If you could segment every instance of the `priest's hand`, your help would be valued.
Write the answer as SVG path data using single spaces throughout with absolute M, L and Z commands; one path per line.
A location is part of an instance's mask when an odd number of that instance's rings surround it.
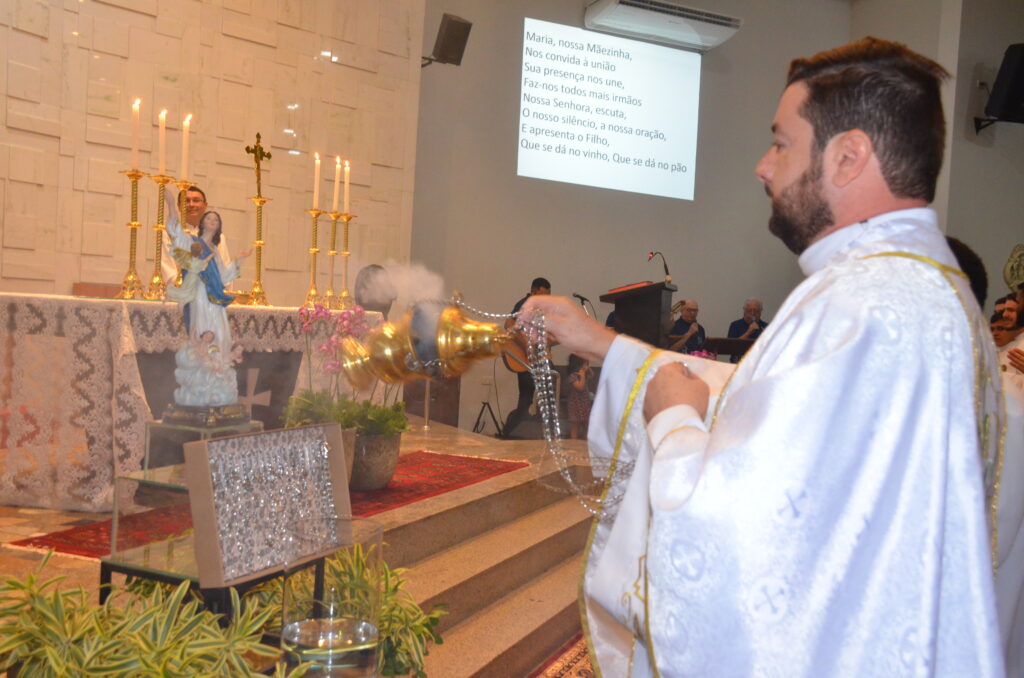
M 1007 356 L 1011 366 L 1021 373 L 1024 373 L 1024 351 L 1016 348 L 1008 351 Z
M 692 406 L 702 419 L 706 416 L 709 398 L 709 388 L 706 382 L 696 376 L 681 362 L 672 362 L 659 369 L 648 385 L 645 396 L 643 412 L 646 421 L 650 421 L 655 415 L 672 406 L 683 404 Z
M 580 306 L 567 298 L 548 295 L 531 295 L 522 306 L 516 326 L 530 332 L 530 320 L 536 312 L 544 314 L 546 331 L 556 342 L 566 347 L 569 351 L 589 360 L 603 360 L 616 335 L 614 331 L 598 323 L 583 312 Z

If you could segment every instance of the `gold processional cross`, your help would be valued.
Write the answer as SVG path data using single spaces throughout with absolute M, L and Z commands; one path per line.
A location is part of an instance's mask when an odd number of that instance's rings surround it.
M 261 186 L 261 162 L 264 158 L 268 160 L 272 158 L 271 153 L 265 151 L 261 144 L 261 134 L 257 132 L 255 145 L 251 146 L 246 146 L 245 150 L 247 154 L 252 154 L 254 158 L 257 189 L 256 197 L 262 197 Z

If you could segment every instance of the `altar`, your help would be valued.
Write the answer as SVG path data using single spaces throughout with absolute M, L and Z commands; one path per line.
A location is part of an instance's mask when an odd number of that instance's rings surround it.
M 101 511 L 111 509 L 114 477 L 140 468 L 145 449 L 146 422 L 161 414 L 152 412 L 139 367 L 138 355 L 178 350 L 185 337 L 182 313 L 176 303 L 0 293 L 0 500 L 3 504 L 78 510 Z M 324 325 L 311 338 L 303 334 L 297 309 L 232 305 L 227 311 L 233 339 L 248 353 L 293 352 L 302 365 L 288 385 L 291 390 L 308 386 L 307 342 L 322 342 L 327 333 Z M 245 363 L 240 400 L 250 404 L 259 394 L 245 387 Z M 173 373 L 165 376 L 173 385 Z

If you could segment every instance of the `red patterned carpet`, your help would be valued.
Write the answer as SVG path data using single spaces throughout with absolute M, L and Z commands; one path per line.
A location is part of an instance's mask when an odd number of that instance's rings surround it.
M 550 658 L 526 678 L 594 678 L 595 674 L 591 665 L 585 640 L 580 632 L 564 645 Z
M 529 462 L 509 461 L 418 451 L 401 456 L 394 476 L 387 487 L 376 491 L 351 493 L 353 515 L 370 516 L 479 482 L 498 475 L 527 466 Z M 10 542 L 13 546 L 28 547 L 94 558 L 106 556 L 110 551 L 111 520 L 105 520 L 60 531 Z M 191 515 L 187 503 L 137 513 L 122 518 L 119 533 L 126 541 L 124 548 L 140 546 L 191 530 Z

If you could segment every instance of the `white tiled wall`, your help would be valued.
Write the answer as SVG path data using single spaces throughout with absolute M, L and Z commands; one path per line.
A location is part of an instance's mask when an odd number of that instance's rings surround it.
M 320 208 L 330 207 L 335 154 L 352 163 L 353 258 L 358 262 L 408 259 L 410 237 L 423 10 L 423 0 L 0 0 L 0 290 L 68 294 L 74 281 L 120 283 L 128 262 L 129 183 L 119 172 L 130 165 L 131 101 L 143 99 L 140 170 L 156 173 L 157 117 L 160 108 L 168 107 L 167 172 L 173 175 L 180 169 L 180 121 L 192 112 L 190 179 L 207 191 L 211 207 L 221 213 L 233 252 L 249 245 L 255 236 L 255 210 L 246 197 L 256 194 L 251 158 L 244 150 L 259 131 L 273 158 L 264 164 L 263 194 L 271 199 L 264 211 L 264 285 L 274 305 L 299 305 L 308 285 L 309 217 L 301 211 L 312 202 L 313 150 L 324 156 Z M 146 281 L 152 274 L 156 187 L 150 180 L 140 182 L 139 275 Z M 249 289 L 254 269 L 250 259 L 235 289 Z M 320 248 L 325 251 L 329 220 L 322 218 Z M 325 285 L 326 260 L 321 259 L 321 288 Z

